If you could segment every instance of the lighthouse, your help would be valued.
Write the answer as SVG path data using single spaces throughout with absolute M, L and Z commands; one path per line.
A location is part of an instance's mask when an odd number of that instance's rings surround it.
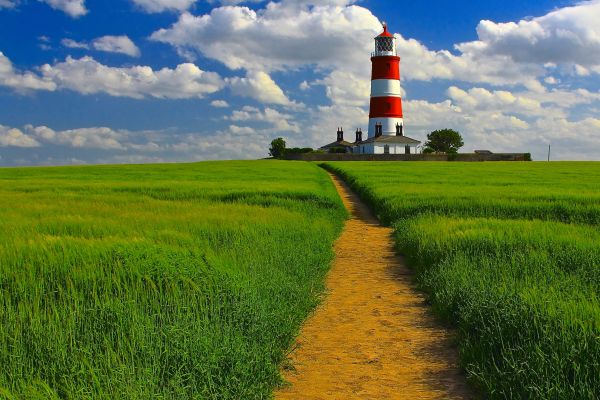
M 397 53 L 396 44 L 396 38 L 389 32 L 384 22 L 382 33 L 375 37 L 375 50 L 371 55 L 372 66 L 368 137 L 363 141 L 362 129 L 358 128 L 356 132 L 356 140 L 353 144 L 343 140 L 343 130 L 338 127 L 338 141 L 320 148 L 321 151 L 332 152 L 344 152 L 358 154 L 405 154 L 417 154 L 420 141 L 405 136 L 400 83 L 400 58 Z M 399 159 L 401 158 L 380 157 L 379 159 Z
M 384 22 L 382 33 L 375 38 L 375 50 L 371 56 L 372 67 L 371 82 L 371 91 L 368 136 L 370 138 L 386 135 L 396 136 L 403 133 L 403 116 L 400 83 L 400 58 L 397 54 L 396 45 L 396 38 L 388 31 L 387 26 Z

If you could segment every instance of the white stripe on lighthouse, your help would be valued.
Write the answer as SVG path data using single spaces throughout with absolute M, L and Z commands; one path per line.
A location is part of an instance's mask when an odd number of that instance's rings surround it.
M 382 124 L 382 135 L 396 136 L 396 124 L 403 125 L 403 118 L 370 118 L 369 120 L 368 137 L 370 138 L 375 136 L 375 124 L 378 123 Z
M 387 96 L 396 97 L 400 97 L 401 95 L 400 81 L 393 79 L 378 79 L 371 82 L 371 97 L 389 97 Z

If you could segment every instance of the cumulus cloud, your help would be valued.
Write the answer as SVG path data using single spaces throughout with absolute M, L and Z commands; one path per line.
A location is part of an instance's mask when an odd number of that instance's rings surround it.
M 45 77 L 41 77 L 31 72 L 21 72 L 15 69 L 11 61 L 0 51 L 0 85 L 12 88 L 18 91 L 37 90 L 46 90 L 51 91 L 55 90 L 57 86 L 52 80 Z
M 213 9 L 210 14 L 195 16 L 189 13 L 183 13 L 175 24 L 167 29 L 161 29 L 151 34 L 151 39 L 170 44 L 178 48 L 195 51 L 220 61 L 232 69 L 245 69 L 269 71 L 314 64 L 320 68 L 354 64 L 363 60 L 363 66 L 368 65 L 368 57 L 373 38 L 381 27 L 376 17 L 366 8 L 355 6 L 345 6 L 347 2 L 303 1 L 284 0 L 278 3 L 272 2 L 259 13 L 247 7 L 226 6 Z M 362 54 L 361 58 L 354 57 L 357 53 Z
M 224 83 L 217 73 L 203 71 L 194 64 L 187 63 L 178 65 L 175 69 L 166 68 L 155 70 L 148 66 L 118 67 L 111 67 L 103 65 L 92 58 L 87 56 L 79 59 L 68 57 L 65 61 L 53 65 L 45 64 L 40 68 L 43 78 L 48 81 L 52 82 L 60 88 L 72 90 L 83 94 L 106 93 L 113 96 L 137 98 L 151 97 L 176 99 L 195 98 L 202 98 L 205 94 L 213 93 L 221 89 Z
M 284 93 L 283 91 L 268 74 L 262 71 L 249 71 L 245 77 L 238 77 L 228 78 L 227 82 L 233 94 L 239 96 L 252 98 L 263 103 L 285 105 L 291 105 L 292 103 Z
M 12 88 L 18 91 L 68 89 L 83 94 L 105 93 L 114 96 L 142 99 L 148 97 L 171 99 L 201 98 L 208 94 L 221 90 L 226 84 L 217 73 L 204 71 L 192 63 L 181 64 L 173 69 L 165 68 L 154 70 L 148 66 L 112 67 L 101 64 L 89 56 L 76 59 L 69 56 L 65 61 L 54 64 L 46 64 L 38 68 L 39 73 L 28 71 L 23 72 L 16 70 L 10 60 L 0 51 L 0 85 Z M 257 79 L 234 81 L 235 90 L 247 96 L 261 98 L 276 102 L 285 102 L 286 98 L 278 87 L 270 87 L 268 81 Z M 266 91 L 262 95 L 255 92 L 258 84 L 265 84 Z
M 0 9 L 3 8 L 14 8 L 17 6 L 18 2 L 18 0 L 0 0 Z
M 221 131 L 216 134 L 210 135 L 203 135 L 191 133 L 183 136 L 180 140 L 168 148 L 175 153 L 171 157 L 181 160 L 187 160 L 191 161 L 211 159 L 252 159 L 263 158 L 267 156 L 268 148 L 270 142 L 274 137 L 264 132 L 251 128 L 232 125 L 225 131 Z
M 209 104 L 213 107 L 218 108 L 225 108 L 229 107 L 229 105 L 227 101 L 223 100 L 214 100 Z
M 196 0 L 132 0 L 136 5 L 145 11 L 149 13 L 154 13 L 166 11 L 180 11 L 187 10 L 190 6 L 196 2 Z
M 86 148 L 119 150 L 123 150 L 127 147 L 121 143 L 120 140 L 126 138 L 126 134 L 106 127 L 98 127 L 74 129 L 70 130 L 56 131 L 46 126 L 33 127 L 32 125 L 26 125 L 25 130 L 32 135 L 43 141 L 54 144 L 68 146 L 75 148 Z
M 271 3 L 264 9 L 257 12 L 247 7 L 231 6 L 215 8 L 208 14 L 197 16 L 185 13 L 170 28 L 158 30 L 152 34 L 151 39 L 173 45 L 182 53 L 197 52 L 220 61 L 232 69 L 247 69 L 268 71 L 314 66 L 322 70 L 343 70 L 362 76 L 368 74 L 368 55 L 371 50 L 373 37 L 380 29 L 379 21 L 368 9 L 355 5 L 350 1 L 298 1 L 284 0 L 278 3 Z M 499 85 L 521 85 L 540 88 L 539 79 L 544 77 L 550 64 L 569 68 L 573 74 L 584 75 L 600 71 L 600 25 L 596 23 L 600 18 L 600 1 L 595 0 L 556 10 L 542 17 L 507 23 L 481 22 L 477 28 L 478 40 L 458 44 L 453 52 L 446 50 L 432 51 L 417 40 L 397 35 L 399 52 L 403 60 L 403 77 L 409 80 L 445 79 Z
M 462 133 L 466 144 L 464 151 L 471 151 L 478 148 L 491 150 L 495 152 L 531 152 L 535 160 L 544 159 L 548 144 L 552 144 L 555 149 L 555 159 L 593 159 L 597 157 L 594 150 L 600 146 L 600 120 L 594 117 L 578 118 L 560 113 L 555 113 L 550 110 L 546 113 L 533 112 L 529 115 L 519 115 L 517 108 L 505 106 L 531 94 L 500 93 L 490 92 L 486 93 L 479 88 L 465 90 L 452 86 L 447 92 L 454 100 L 447 100 L 437 103 L 431 103 L 424 100 L 413 100 L 404 102 L 406 135 L 424 141 L 427 133 L 433 130 L 448 127 L 456 129 Z
M 326 87 L 326 95 L 334 104 L 338 104 L 356 107 L 364 106 L 368 105 L 370 94 L 371 82 L 368 75 L 364 76 L 359 76 L 352 72 L 341 70 L 334 70 L 323 79 L 315 81 L 315 84 L 322 85 Z
M 132 57 L 139 57 L 141 53 L 139 49 L 129 37 L 124 35 L 118 36 L 114 36 L 108 35 L 95 39 L 92 43 L 94 48 L 99 51 L 119 53 L 128 55 Z
M 531 97 L 526 94 L 514 94 L 510 91 L 502 90 L 491 91 L 484 88 L 472 88 L 466 91 L 455 86 L 451 86 L 447 91 L 448 96 L 461 108 L 479 110 L 486 110 L 505 111 L 528 116 L 544 116 L 551 112 L 554 116 L 559 112 L 556 108 L 552 110 L 548 108 L 543 107 L 540 101 Z
M 478 41 L 466 43 L 456 46 L 460 51 L 488 55 L 500 54 L 505 55 L 517 62 L 542 64 L 549 63 L 560 64 L 564 63 L 575 64 L 585 67 L 592 67 L 600 65 L 600 6 L 600 1 L 595 0 L 580 3 L 574 6 L 562 8 L 549 13 L 544 16 L 516 22 L 498 23 L 487 20 L 481 21 L 477 27 Z
M 0 125 L 0 147 L 20 147 L 27 148 L 34 147 L 38 147 L 41 145 L 34 138 L 28 135 L 23 133 L 21 130 Z
M 289 114 L 283 113 L 273 108 L 267 107 L 262 110 L 258 108 L 249 106 L 245 106 L 240 110 L 236 110 L 232 112 L 231 116 L 225 118 L 232 121 L 247 121 L 262 122 L 267 124 L 271 127 L 266 131 L 273 132 L 292 132 L 296 133 L 300 132 L 300 128 L 293 120 L 293 116 Z
M 87 43 L 83 42 L 79 42 L 69 38 L 65 38 L 61 40 L 61 45 L 68 48 L 79 49 L 89 49 L 89 45 Z
M 47 4 L 54 9 L 56 9 L 64 12 L 68 15 L 74 18 L 77 18 L 87 14 L 88 11 L 85 6 L 85 0 L 38 0 Z

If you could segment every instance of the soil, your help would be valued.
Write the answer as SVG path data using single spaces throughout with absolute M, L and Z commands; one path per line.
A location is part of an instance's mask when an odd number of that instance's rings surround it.
M 422 294 L 417 291 L 412 282 L 412 274 L 395 251 L 391 228 L 383 227 L 353 192 L 338 178 L 332 175 L 333 181 L 351 216 L 335 246 L 335 260 L 327 279 L 328 293 L 321 305 L 304 325 L 282 374 L 288 384 L 275 393 L 275 399 L 469 399 L 474 397 L 467 386 L 465 376 L 458 366 L 457 350 L 453 343 L 453 334 L 435 322 Z

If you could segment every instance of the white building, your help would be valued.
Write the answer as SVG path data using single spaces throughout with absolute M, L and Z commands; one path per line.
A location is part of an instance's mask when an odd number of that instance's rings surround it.
M 359 154 L 417 154 L 418 150 L 417 146 L 419 146 L 421 142 L 417 140 L 404 136 L 381 135 L 377 137 L 373 137 L 361 142 L 355 144 L 352 152 Z

